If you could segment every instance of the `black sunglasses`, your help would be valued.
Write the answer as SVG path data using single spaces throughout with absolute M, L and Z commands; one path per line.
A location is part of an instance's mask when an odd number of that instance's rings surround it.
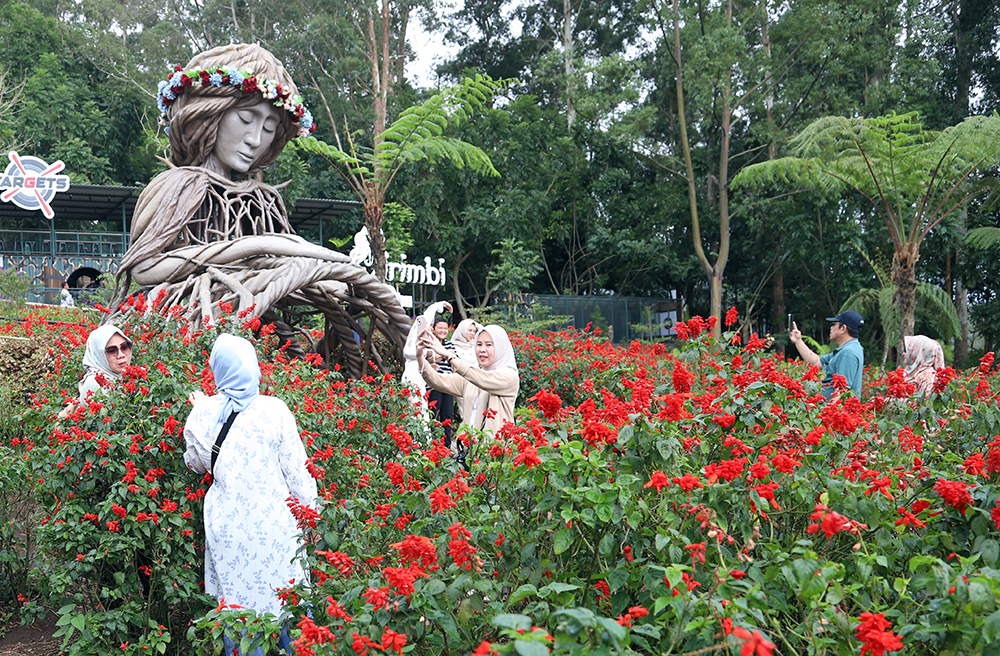
M 105 352 L 107 356 L 113 357 L 117 356 L 120 349 L 123 354 L 131 352 L 132 348 L 132 344 L 127 341 L 119 345 L 105 347 Z

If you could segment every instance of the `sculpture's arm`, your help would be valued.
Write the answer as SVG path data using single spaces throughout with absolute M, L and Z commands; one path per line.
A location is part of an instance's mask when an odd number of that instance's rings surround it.
M 210 266 L 229 265 L 244 259 L 261 256 L 308 257 L 323 261 L 348 263 L 350 259 L 341 253 L 312 244 L 297 235 L 289 234 L 273 234 L 260 236 L 248 236 L 228 241 L 215 242 L 204 245 L 183 247 L 154 256 L 134 265 L 131 270 L 132 277 L 139 285 L 149 285 L 182 280 Z

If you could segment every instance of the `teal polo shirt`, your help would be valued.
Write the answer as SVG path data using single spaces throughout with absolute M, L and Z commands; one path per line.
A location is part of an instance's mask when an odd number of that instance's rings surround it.
M 832 378 L 835 373 L 844 376 L 850 389 L 854 391 L 856 396 L 860 396 L 862 385 L 862 376 L 864 365 L 864 351 L 859 339 L 853 338 L 827 355 L 820 356 L 820 364 L 827 375 L 822 382 L 822 395 L 828 400 L 833 394 Z

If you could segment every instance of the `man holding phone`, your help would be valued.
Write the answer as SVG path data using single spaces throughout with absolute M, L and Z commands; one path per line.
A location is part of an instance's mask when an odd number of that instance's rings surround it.
M 864 319 L 859 313 L 852 311 L 843 311 L 836 317 L 826 319 L 832 322 L 830 329 L 830 340 L 839 345 L 832 353 L 821 356 L 812 351 L 804 341 L 795 322 L 790 322 L 789 337 L 802 359 L 811 365 L 820 367 L 827 373 L 822 383 L 822 395 L 829 400 L 835 392 L 832 383 L 834 373 L 844 376 L 850 389 L 854 392 L 856 396 L 860 396 L 864 363 L 864 350 L 859 340 L 860 330 L 864 323 Z

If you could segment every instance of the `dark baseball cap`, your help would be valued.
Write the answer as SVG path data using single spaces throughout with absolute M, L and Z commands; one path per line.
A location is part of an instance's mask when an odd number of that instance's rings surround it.
M 838 322 L 844 325 L 851 330 L 855 331 L 859 331 L 864 324 L 864 319 L 858 312 L 852 311 L 845 311 L 834 317 L 828 317 L 827 320 L 831 322 Z

